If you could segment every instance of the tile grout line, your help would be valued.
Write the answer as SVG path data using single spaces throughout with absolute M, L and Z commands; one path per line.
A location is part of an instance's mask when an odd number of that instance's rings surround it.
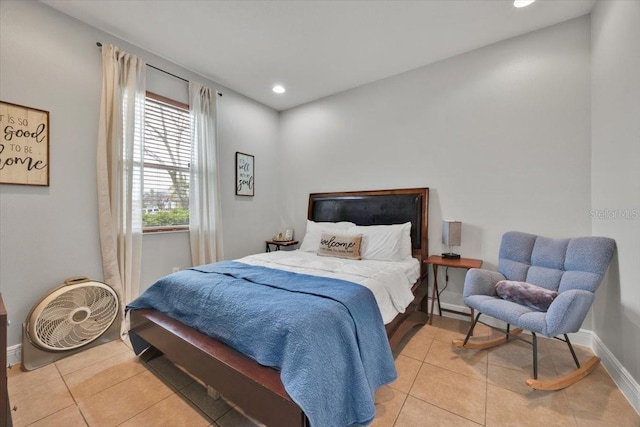
M 142 371 L 131 376 L 123 379 L 120 381 L 110 385 L 91 395 L 82 399 L 87 399 L 97 395 L 97 394 L 101 393 L 106 390 L 110 389 L 130 379 L 138 376 L 148 371 L 153 370 L 148 367 L 145 371 Z M 70 389 L 65 379 L 65 376 L 61 374 L 61 377 L 71 396 L 76 404 L 77 405 L 80 403 L 73 394 Z M 103 360 L 87 366 L 82 369 L 105 361 L 118 356 L 117 354 L 116 356 L 112 356 Z M 69 375 L 78 371 L 77 370 L 66 374 Z
M 54 361 L 53 364 L 65 387 L 67 391 L 73 402 L 72 404 L 59 409 L 44 416 L 34 421 L 26 426 L 27 427 L 35 424 L 45 419 L 58 413 L 71 407 L 76 407 L 80 413 L 86 426 L 89 426 L 84 416 L 80 410 L 75 399 L 61 373 Z M 55 380 L 50 380 L 53 381 Z
M 77 400 L 71 391 L 67 382 L 61 372 L 57 364 L 55 362 L 53 363 L 68 392 L 72 399 L 77 410 L 80 414 L 84 421 L 86 426 L 89 426 L 89 423 L 79 405 Z
M 396 422 L 397 423 L 401 413 L 407 400 L 410 395 L 407 393 L 405 396 L 403 401 L 400 407 L 400 409 L 394 418 L 392 425 L 392 427 L 402 427 L 400 426 L 396 426 Z M 375 416 L 374 419 L 375 421 Z
M 463 415 L 456 412 L 454 412 L 446 408 L 444 408 L 434 403 L 425 400 L 417 396 L 415 396 L 411 395 L 411 397 L 429 405 L 439 409 L 455 416 L 469 421 L 477 425 L 486 426 L 486 421 L 484 424 L 480 424 L 473 420 Z M 396 426 L 399 427 L 405 427 L 403 426 Z
M 131 351 L 124 343 L 125 349 L 103 359 L 97 360 L 89 364 L 65 373 L 63 374 L 58 367 L 58 363 L 61 362 L 67 361 L 71 358 L 78 356 L 82 354 L 86 351 L 90 351 L 98 347 L 89 348 L 58 360 L 51 363 L 55 365 L 59 372 L 62 377 L 75 373 L 81 370 L 119 356 L 127 351 Z M 110 341 L 101 345 L 107 345 L 112 343 L 116 341 Z
M 431 346 L 433 342 L 432 338 L 431 341 L 423 359 L 419 368 L 414 379 L 405 396 L 399 410 L 394 418 L 392 423 L 392 427 L 395 427 L 397 422 L 410 394 L 410 392 L 421 369 L 424 363 L 424 359 L 428 353 Z M 403 356 L 417 361 L 419 360 L 409 356 L 405 355 Z M 402 351 L 398 352 L 398 356 L 402 355 Z M 415 337 L 415 334 L 411 337 Z M 394 365 L 395 363 L 395 357 L 394 359 Z M 405 347 L 406 345 L 408 343 L 405 343 Z M 390 385 L 389 387 L 393 389 Z M 375 421 L 375 415 L 374 418 Z M 398 391 L 400 390 L 395 390 Z
M 78 400 L 73 394 L 69 388 L 63 376 L 62 378 L 64 383 L 68 390 L 74 402 L 76 407 L 83 418 L 85 422 L 88 427 L 92 427 L 88 421 L 80 405 L 82 399 Z M 142 371 L 138 373 L 111 385 L 83 399 L 89 399 L 124 382 L 125 381 L 129 380 L 145 373 L 147 371 Z
M 63 383 L 73 402 L 72 404 L 58 409 L 39 418 L 26 425 L 28 426 L 32 425 L 45 419 L 48 417 L 53 415 L 72 406 L 75 406 L 75 401 L 62 377 L 60 376 L 59 380 L 60 379 Z M 16 412 L 21 409 L 15 404 L 9 409 Z M 44 383 L 40 383 L 40 384 L 32 386 L 25 390 L 20 392 L 25 392 L 30 389 L 34 388 Z M 55 382 L 58 378 L 45 381 L 45 383 L 50 383 Z M 56 366 L 56 371 L 60 374 Z M 27 373 L 27 371 L 24 372 Z M 12 365 L 15 366 L 17 365 Z
M 141 411 L 124 420 L 120 423 L 116 425 L 116 427 L 120 426 L 146 411 L 152 408 L 158 404 L 170 398 L 175 395 L 175 391 L 173 394 L 171 394 L 165 398 L 160 400 L 149 407 L 141 410 Z
M 407 399 L 410 396 L 427 404 L 435 407 L 445 411 L 455 416 L 468 420 L 473 423 L 477 424 L 475 421 L 468 418 L 463 415 L 453 412 L 434 403 L 424 400 L 417 396 L 412 395 L 411 392 L 419 373 L 422 369 L 425 364 L 438 368 L 443 368 L 425 361 L 427 357 L 436 338 L 433 338 L 430 344 L 424 359 L 421 364 L 420 368 L 416 374 L 403 403 L 403 404 L 396 418 L 396 421 L 402 411 Z M 462 374 L 460 375 L 466 376 L 472 380 L 475 378 Z M 485 418 L 485 422 L 482 426 L 486 425 L 486 415 Z M 485 401 L 485 408 L 486 406 L 486 399 Z M 485 385 L 486 387 L 486 380 Z M 488 362 L 488 356 L 487 359 Z

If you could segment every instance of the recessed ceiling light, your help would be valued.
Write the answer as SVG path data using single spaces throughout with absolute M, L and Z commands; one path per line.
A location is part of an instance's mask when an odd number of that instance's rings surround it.
M 280 94 L 284 93 L 286 91 L 284 87 L 280 85 L 275 85 L 272 89 L 274 93 Z
M 513 5 L 518 8 L 526 7 L 527 6 L 533 3 L 536 0 L 514 0 Z

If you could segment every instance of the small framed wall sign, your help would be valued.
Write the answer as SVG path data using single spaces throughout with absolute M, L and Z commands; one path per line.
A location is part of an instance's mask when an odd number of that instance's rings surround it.
M 236 151 L 236 195 L 243 196 L 254 196 L 254 156 Z
M 49 186 L 49 112 L 32 108 L 0 101 L 0 184 L 17 184 L 26 185 Z

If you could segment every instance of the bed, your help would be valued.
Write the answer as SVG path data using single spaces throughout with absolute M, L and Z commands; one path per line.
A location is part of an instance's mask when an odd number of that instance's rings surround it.
M 149 347 L 141 356 L 147 359 L 161 354 L 199 379 L 242 408 L 244 412 L 268 426 L 306 426 L 310 423 L 305 413 L 286 391 L 278 370 L 258 364 L 253 359 L 161 312 L 151 309 L 138 309 L 130 312 L 130 336 L 144 341 Z M 311 194 L 309 198 L 308 219 L 315 222 L 335 222 L 346 221 L 363 226 L 411 223 L 411 254 L 420 261 L 427 258 L 427 247 L 428 189 L 424 188 L 409 189 Z M 426 323 L 426 286 L 424 266 L 420 263 L 416 281 L 410 287 L 412 299 L 404 311 L 385 323 L 384 330 L 391 349 L 396 349 L 404 336 L 414 326 Z M 222 264 L 218 267 L 237 267 L 233 264 Z M 264 260 L 257 257 L 254 261 L 259 264 Z M 285 251 L 277 257 L 288 257 Z

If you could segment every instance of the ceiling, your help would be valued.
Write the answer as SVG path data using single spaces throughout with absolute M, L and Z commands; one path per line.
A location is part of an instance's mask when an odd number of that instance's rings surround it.
M 529 7 L 520 9 L 513 7 L 511 0 L 337 1 L 303 1 L 111 0 L 40 0 L 45 4 L 175 63 L 277 110 L 283 110 L 472 50 L 480 47 L 589 13 L 597 0 L 539 0 Z M 271 91 L 274 84 L 281 84 L 288 90 L 279 96 Z

